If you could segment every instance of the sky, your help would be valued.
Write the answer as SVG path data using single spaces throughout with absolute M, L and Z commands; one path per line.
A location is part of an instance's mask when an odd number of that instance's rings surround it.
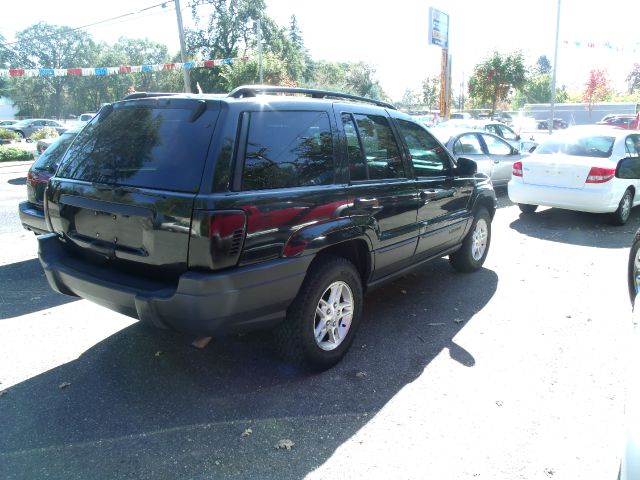
M 397 0 L 393 2 L 368 0 L 267 0 L 267 14 L 283 26 L 288 25 L 291 15 L 296 15 L 307 48 L 315 60 L 364 61 L 373 65 L 383 88 L 393 100 L 399 100 L 406 89 L 418 89 L 425 76 L 439 74 L 441 49 L 428 43 L 428 15 L 430 6 L 449 14 L 450 48 L 454 91 L 467 81 L 473 67 L 494 50 L 505 52 L 521 50 L 531 65 L 543 54 L 553 61 L 558 0 Z M 640 62 L 640 37 L 634 34 L 640 13 L 640 2 L 633 0 L 617 0 L 614 8 L 603 8 L 603 2 L 593 3 L 589 0 L 561 0 L 561 16 L 557 67 L 558 85 L 567 85 L 569 89 L 581 90 L 592 68 L 606 69 L 615 88 L 624 89 L 626 77 L 634 62 Z M 107 8 L 94 0 L 26 0 L 11 2 L 4 0 L 0 20 L 0 33 L 11 42 L 16 32 L 39 21 L 75 27 L 130 13 L 134 13 L 108 23 L 87 28 L 95 40 L 113 43 L 121 36 L 144 37 L 166 44 L 172 52 L 178 52 L 179 45 L 175 13 L 172 6 L 143 9 L 159 4 L 162 0 L 110 0 Z M 181 0 L 185 27 L 194 24 L 187 0 Z M 612 48 L 604 47 L 606 41 Z

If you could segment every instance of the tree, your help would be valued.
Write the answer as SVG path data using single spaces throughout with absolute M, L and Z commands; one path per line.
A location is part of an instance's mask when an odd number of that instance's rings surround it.
M 375 69 L 370 65 L 363 62 L 358 62 L 354 63 L 350 63 L 346 75 L 346 84 L 358 95 L 368 97 L 373 99 L 382 100 L 386 99 L 386 95 L 382 89 L 378 81 L 375 77 Z
M 519 89 L 525 84 L 526 78 L 526 69 L 521 51 L 504 55 L 496 51 L 492 55 L 481 63 L 475 66 L 473 73 L 469 81 L 469 95 L 478 103 L 491 106 L 491 117 L 492 119 L 498 102 L 505 101 L 511 89 Z
M 422 104 L 421 96 L 421 92 L 412 90 L 408 88 L 406 88 L 402 98 L 399 103 L 399 105 L 410 110 Z
M 631 71 L 628 75 L 626 79 L 628 85 L 629 93 L 632 94 L 637 90 L 640 89 L 640 64 L 635 62 Z
M 602 70 L 592 69 L 590 72 L 589 77 L 585 85 L 585 89 L 582 96 L 583 102 L 586 103 L 590 118 L 594 103 L 606 100 L 611 96 L 612 92 L 609 81 L 606 74 L 606 71 Z
M 438 75 L 434 75 L 428 77 L 423 80 L 422 85 L 422 100 L 429 110 L 431 110 L 439 108 L 440 92 L 440 79 Z
M 538 74 L 547 74 L 551 73 L 552 69 L 551 63 L 550 62 L 546 55 L 541 55 L 536 62 L 536 66 L 535 69 Z

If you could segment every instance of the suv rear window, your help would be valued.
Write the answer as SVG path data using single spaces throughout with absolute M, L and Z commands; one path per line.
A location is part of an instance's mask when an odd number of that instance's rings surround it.
M 327 112 L 307 111 L 281 111 L 277 112 L 250 112 L 249 127 L 242 178 L 242 190 L 253 190 L 331 184 L 334 178 L 333 151 L 333 144 L 329 118 Z
M 34 170 L 44 171 L 49 170 L 54 171 L 63 156 L 65 152 L 76 136 L 77 132 L 71 132 L 73 133 L 65 132 L 53 142 L 49 146 L 38 159 L 34 163 L 31 168 Z
M 84 128 L 67 152 L 57 173 L 58 177 L 101 183 L 186 192 L 196 192 L 199 186 L 212 130 L 211 110 L 198 116 L 198 108 L 202 108 L 199 102 L 180 102 L 163 100 L 150 102 L 140 105 L 116 105 L 111 113 L 102 113 Z

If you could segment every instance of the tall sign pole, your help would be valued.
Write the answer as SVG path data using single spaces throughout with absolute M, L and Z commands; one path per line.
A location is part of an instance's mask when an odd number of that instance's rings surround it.
M 186 62 L 186 47 L 185 43 L 183 27 L 181 11 L 180 0 L 174 0 L 175 7 L 177 19 L 178 29 L 180 41 L 180 45 L 181 61 L 184 65 Z M 183 72 L 185 93 L 191 93 L 190 70 L 183 67 L 182 70 Z
M 429 44 L 440 46 L 442 50 L 441 61 L 440 88 L 440 117 L 446 120 L 449 116 L 450 96 L 450 60 L 448 39 L 449 33 L 449 16 L 446 14 L 430 6 L 429 13 L 429 23 L 428 36 Z
M 556 72 L 557 68 L 558 46 L 559 34 L 560 22 L 561 0 L 558 0 L 557 5 L 557 18 L 556 27 L 555 46 L 553 68 L 552 81 L 551 90 L 552 88 L 551 97 L 551 103 L 550 107 L 551 113 L 551 118 L 548 125 L 549 129 L 549 134 L 552 134 L 553 129 L 554 117 L 555 104 L 556 94 Z

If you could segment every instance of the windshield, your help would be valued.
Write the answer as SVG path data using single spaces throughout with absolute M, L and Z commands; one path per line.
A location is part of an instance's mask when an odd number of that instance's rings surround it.
M 560 153 L 572 156 L 580 156 L 602 158 L 610 157 L 616 137 L 603 135 L 579 135 L 581 136 L 561 137 L 557 137 L 551 138 L 542 143 L 536 150 L 536 154 L 556 154 Z
M 33 163 L 32 169 L 37 170 L 54 170 L 57 166 L 69 146 L 78 134 L 78 131 L 64 133 L 52 142 L 34 164 Z
M 200 104 L 192 101 L 165 101 L 156 106 L 156 102 L 132 105 L 120 105 L 105 114 L 99 114 L 82 130 L 65 156 L 56 176 L 92 182 L 188 192 L 195 192 L 199 186 L 210 138 L 203 130 L 211 130 L 211 117 L 204 113 L 194 121 L 194 108 Z

